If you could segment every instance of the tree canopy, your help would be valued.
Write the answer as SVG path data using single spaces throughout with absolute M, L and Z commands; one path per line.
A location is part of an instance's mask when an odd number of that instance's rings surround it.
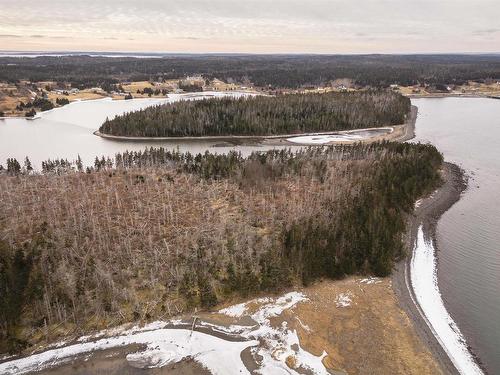
M 228 136 L 232 135 L 259 136 L 354 129 L 402 124 L 409 112 L 411 104 L 409 99 L 391 91 L 369 90 L 371 91 L 341 93 L 333 92 L 322 94 L 290 94 L 273 97 L 266 96 L 244 97 L 238 99 L 228 98 L 213 98 L 200 100 L 182 101 L 149 107 L 138 111 L 127 113 L 105 122 L 99 129 L 100 133 L 123 136 L 158 137 L 202 136 Z
M 8 161 L 9 171 L 0 172 L 0 188 L 5 197 L 0 202 L 0 210 L 6 218 L 0 228 L 0 351 L 18 349 L 36 339 L 30 333 L 37 329 L 58 326 L 100 328 L 133 320 L 171 316 L 198 307 L 207 309 L 236 295 L 247 296 L 262 291 L 275 291 L 294 285 L 307 284 L 322 277 L 339 278 L 352 274 L 389 275 L 396 259 L 404 255 L 402 238 L 407 216 L 412 212 L 415 200 L 436 188 L 440 182 L 441 155 L 432 145 L 376 143 L 375 144 L 273 151 L 253 154 L 246 158 L 235 152 L 225 155 L 181 153 L 160 148 L 118 154 L 113 160 L 102 157 L 84 172 L 80 162 L 46 161 L 43 173 L 34 173 L 14 159 Z

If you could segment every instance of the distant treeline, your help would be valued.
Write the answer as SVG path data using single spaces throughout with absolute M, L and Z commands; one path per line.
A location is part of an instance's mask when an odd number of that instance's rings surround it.
M 50 110 L 54 108 L 54 103 L 50 100 L 46 98 L 38 97 L 33 100 L 25 103 L 21 101 L 16 107 L 16 110 L 20 111 L 29 110 L 25 114 L 26 117 L 34 117 L 36 114 L 36 108 L 38 108 L 42 111 L 46 111 Z M 69 104 L 69 100 L 66 98 L 56 98 L 56 106 L 63 106 Z
M 7 170 L 0 173 L 0 352 L 15 351 L 39 340 L 54 340 L 61 331 L 81 334 L 90 329 L 96 329 L 131 321 L 173 316 L 197 307 L 209 308 L 236 295 L 247 296 L 263 291 L 276 291 L 294 285 L 306 284 L 321 277 L 340 278 L 353 273 L 387 276 L 396 259 L 404 255 L 402 238 L 406 216 L 412 212 L 415 200 L 439 186 L 442 157 L 432 145 L 381 143 L 377 144 L 305 149 L 295 153 L 286 150 L 255 153 L 246 158 L 235 152 L 224 155 L 180 153 L 159 148 L 119 154 L 115 159 L 96 158 L 94 167 L 84 170 L 80 162 L 46 161 L 43 173 L 34 173 L 27 158 L 22 166 L 16 159 L 9 159 Z
M 402 124 L 410 110 L 411 104 L 409 99 L 391 91 L 378 91 L 342 93 L 280 95 L 276 97 L 255 96 L 236 99 L 230 98 L 214 98 L 201 100 L 183 101 L 155 106 L 118 116 L 111 120 L 107 120 L 99 129 L 100 133 L 123 136 L 158 137 L 252 135 L 273 135 L 366 128 Z
M 49 80 L 69 82 L 75 87 L 81 88 L 100 86 L 109 86 L 125 80 L 153 80 L 176 79 L 195 74 L 202 74 L 207 78 L 218 78 L 228 82 L 252 83 L 259 87 L 291 88 L 324 85 L 336 79 L 348 78 L 362 86 L 385 87 L 394 83 L 402 85 L 425 84 L 460 84 L 469 80 L 500 79 L 500 55 L 297 55 L 189 55 L 158 58 L 105 57 L 76 56 L 24 58 L 0 57 L 0 80 L 11 81 L 26 79 L 34 81 L 45 81 Z

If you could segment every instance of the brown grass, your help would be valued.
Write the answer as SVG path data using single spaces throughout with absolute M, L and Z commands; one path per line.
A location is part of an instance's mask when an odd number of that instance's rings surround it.
M 413 374 L 417 375 L 428 374 L 441 374 L 440 368 L 425 345 L 420 341 L 409 318 L 399 307 L 389 279 L 382 279 L 376 284 L 360 283 L 360 279 L 350 278 L 340 281 L 324 281 L 305 289 L 305 294 L 310 298 L 310 302 L 299 304 L 293 313 L 288 312 L 287 319 L 289 326 L 297 329 L 302 346 L 315 355 L 319 355 L 325 350 L 328 354 L 323 363 L 333 370 L 342 371 L 348 374 Z M 351 307 L 337 307 L 335 300 L 340 293 L 349 293 L 352 297 Z M 303 328 L 302 324 L 311 328 L 310 332 Z

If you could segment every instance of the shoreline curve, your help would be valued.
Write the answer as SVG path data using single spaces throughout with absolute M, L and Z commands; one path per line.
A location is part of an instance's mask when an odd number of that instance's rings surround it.
M 458 166 L 448 162 L 444 162 L 442 172 L 444 183 L 438 189 L 428 196 L 420 200 L 418 207 L 409 215 L 406 232 L 404 236 L 405 247 L 408 253 L 396 265 L 392 275 L 392 285 L 400 306 L 405 311 L 412 321 L 418 335 L 429 348 L 445 374 L 454 375 L 461 375 L 440 339 L 436 334 L 417 300 L 416 294 L 411 281 L 411 263 L 414 257 L 413 250 L 417 240 L 418 230 L 422 228 L 427 237 L 433 241 L 435 252 L 439 251 L 436 242 L 436 231 L 438 222 L 441 216 L 458 201 L 467 187 L 465 172 Z M 486 375 L 486 371 L 481 365 L 476 354 L 468 346 L 467 348 L 476 363 Z

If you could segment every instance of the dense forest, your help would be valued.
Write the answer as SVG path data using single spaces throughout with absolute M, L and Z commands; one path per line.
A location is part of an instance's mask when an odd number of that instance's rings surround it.
M 402 85 L 427 84 L 461 84 L 469 80 L 500 79 L 500 55 L 176 55 L 168 55 L 155 58 L 70 56 L 57 57 L 43 56 L 34 58 L 28 57 L 0 57 L 0 80 L 9 82 L 27 79 L 34 81 L 61 81 L 71 83 L 73 87 L 84 88 L 107 85 L 112 85 L 125 80 L 153 80 L 176 79 L 195 74 L 202 74 L 207 78 L 217 78 L 230 82 L 251 83 L 260 87 L 293 88 L 324 85 L 336 79 L 349 78 L 362 86 L 385 87 L 394 83 Z
M 0 351 L 15 351 L 33 343 L 53 340 L 61 335 L 75 335 L 129 321 L 169 317 L 199 307 L 206 309 L 231 298 L 278 290 L 294 285 L 306 284 L 323 277 L 338 278 L 355 273 L 385 276 L 390 273 L 395 260 L 404 254 L 402 239 L 406 215 L 412 212 L 415 199 L 432 190 L 440 183 L 441 154 L 431 145 L 414 144 L 374 143 L 376 144 L 303 149 L 294 153 L 286 150 L 255 153 L 246 158 L 235 152 L 225 155 L 181 153 L 160 148 L 119 154 L 113 159 L 96 157 L 94 166 L 85 169 L 79 158 L 75 163 L 64 160 L 46 161 L 42 172 L 34 172 L 28 158 L 23 163 L 11 158 L 0 172 Z
M 259 96 L 238 98 L 214 98 L 190 101 L 182 101 L 155 106 L 118 116 L 111 120 L 107 120 L 99 129 L 100 133 L 123 136 L 160 137 L 250 135 L 276 135 L 366 128 L 400 124 L 404 123 L 411 106 L 410 100 L 393 91 L 373 91 L 341 93 L 279 95 L 275 97 Z

